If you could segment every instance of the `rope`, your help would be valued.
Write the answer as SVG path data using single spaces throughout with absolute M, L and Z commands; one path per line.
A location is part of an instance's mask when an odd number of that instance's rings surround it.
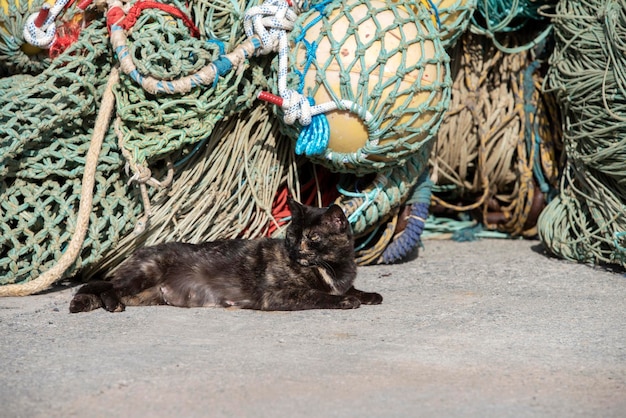
M 450 80 L 447 57 L 427 6 L 417 2 L 409 8 L 392 1 L 364 0 L 338 1 L 321 1 L 299 17 L 289 37 L 295 47 L 288 49 L 286 40 L 279 51 L 276 76 L 271 81 L 280 95 L 272 102 L 278 105 L 277 114 L 283 119 L 285 131 L 295 142 L 296 152 L 335 171 L 360 175 L 386 170 L 401 165 L 430 140 L 435 133 L 448 106 Z M 342 124 L 342 114 L 351 117 L 350 122 L 363 127 L 365 138 L 359 134 L 358 150 L 351 152 L 341 152 L 333 148 L 333 131 L 329 114 L 333 115 L 333 123 Z M 369 35 L 362 34 L 365 24 L 373 29 Z M 340 134 L 336 141 L 347 141 Z
M 546 41 L 552 31 L 552 24 L 544 24 L 546 17 L 540 10 L 555 6 L 558 0 L 545 0 L 541 1 L 531 0 L 477 0 L 477 7 L 471 22 L 470 29 L 472 33 L 489 37 L 496 47 L 500 50 L 507 53 L 518 53 L 526 51 Z M 530 41 L 522 45 L 511 47 L 504 45 L 515 39 L 507 38 L 504 43 L 498 39 L 498 35 L 515 32 L 524 33 L 535 33 Z M 536 30 L 538 26 L 540 30 Z
M 552 253 L 569 260 L 588 263 L 610 263 L 626 267 L 625 235 L 626 227 L 626 194 L 623 186 L 626 181 L 624 162 L 626 158 L 626 60 L 624 56 L 626 33 L 626 3 L 621 0 L 587 0 L 581 1 L 561 0 L 552 16 L 555 29 L 555 47 L 552 55 L 544 89 L 555 94 L 557 102 L 563 113 L 563 138 L 567 157 L 558 195 L 542 212 L 538 224 L 539 235 L 546 248 Z
M 404 204 L 427 164 L 427 158 L 430 152 L 431 148 L 427 146 L 408 160 L 405 166 L 397 167 L 376 175 L 374 179 L 364 187 L 360 187 L 361 178 L 346 174 L 339 182 L 337 186 L 341 196 L 334 202 L 343 208 L 350 221 L 356 237 L 360 237 L 369 231 L 373 225 L 379 225 L 386 221 L 394 209 Z M 352 181 L 351 185 L 346 185 L 347 181 Z
M 45 0 L 21 1 L 12 1 L 6 1 L 0 9 L 0 76 L 6 76 L 20 74 L 39 74 L 50 65 L 51 59 L 38 48 L 34 47 L 29 48 L 27 43 L 24 39 L 24 28 L 27 20 L 34 10 L 41 7 Z
M 100 271 L 114 268 L 137 247 L 171 241 L 199 242 L 227 238 L 249 238 L 269 235 L 270 227 L 279 224 L 272 232 L 276 235 L 282 233 L 284 224 L 271 209 L 282 187 L 288 184 L 292 185 L 285 193 L 291 192 L 295 197 L 299 184 L 296 173 L 297 165 L 289 142 L 280 133 L 278 123 L 266 105 L 245 110 L 240 114 L 220 121 L 199 150 L 188 158 L 185 147 L 180 152 L 171 154 L 176 171 L 170 188 L 158 190 L 152 197 L 150 224 L 142 234 L 131 233 L 121 238 L 117 245 L 104 252 L 98 261 L 83 268 L 82 276 L 87 279 Z M 154 169 L 157 176 L 161 171 Z
M 475 10 L 476 6 L 478 0 L 421 0 L 423 4 L 426 1 L 430 4 L 430 9 L 437 22 L 437 26 L 440 32 L 441 39 L 446 49 L 453 47 L 456 43 L 458 39 L 466 30 L 470 23 Z
M 24 39 L 30 44 L 41 48 L 48 49 L 54 43 L 56 32 L 55 20 L 71 1 L 69 0 L 57 0 L 51 9 L 49 3 L 44 3 L 40 11 L 28 17 L 25 24 L 23 32 Z
M 537 216 L 555 190 L 558 174 L 558 144 L 560 136 L 559 119 L 548 95 L 540 93 L 542 79 L 541 62 L 536 56 L 534 51 L 506 54 L 499 49 L 486 37 L 466 33 L 455 51 L 460 67 L 453 85 L 452 106 L 440 130 L 430 161 L 432 176 L 434 183 L 434 212 L 446 217 L 450 211 L 472 213 L 485 228 L 515 235 L 534 236 Z
M 0 296 L 24 296 L 39 292 L 46 289 L 62 277 L 63 273 L 74 263 L 83 245 L 89 223 L 89 218 L 92 208 L 94 186 L 98 159 L 102 145 L 115 105 L 115 98 L 112 92 L 114 85 L 118 83 L 119 79 L 118 69 L 114 67 L 111 71 L 105 90 L 100 109 L 98 113 L 92 138 L 85 160 L 85 167 L 81 189 L 81 195 L 75 230 L 69 243 L 63 254 L 56 264 L 36 279 L 25 283 L 0 286 Z
M 159 79 L 149 75 L 142 74 L 138 69 L 128 48 L 126 31 L 134 26 L 140 13 L 149 9 L 158 9 L 181 19 L 190 29 L 192 36 L 199 36 L 199 31 L 187 16 L 175 7 L 150 1 L 138 2 L 128 14 L 124 13 L 120 2 L 112 0 L 107 13 L 107 23 L 109 27 L 111 44 L 119 60 L 121 70 L 148 92 L 152 94 L 164 93 L 169 94 L 184 94 L 199 86 L 214 86 L 218 78 L 225 75 L 232 70 L 240 68 L 246 60 L 261 48 L 261 41 L 257 36 L 252 36 L 241 44 L 228 54 L 222 56 L 217 60 L 205 66 L 196 72 L 181 78 L 172 80 Z
M 245 25 L 246 34 L 250 37 L 256 35 L 260 37 L 264 48 L 259 51 L 265 54 L 278 51 L 278 69 L 277 76 L 279 98 L 264 91 L 259 94 L 259 99 L 273 103 L 281 107 L 284 113 L 284 122 L 288 125 L 293 125 L 297 120 L 303 128 L 295 147 L 296 154 L 309 156 L 322 154 L 327 147 L 330 134 L 327 120 L 323 114 L 336 109 L 344 110 L 349 109 L 358 113 L 364 113 L 367 120 L 371 120 L 373 116 L 353 101 L 343 100 L 337 102 L 331 101 L 315 105 L 313 99 L 302 94 L 303 83 L 299 90 L 287 89 L 287 78 L 289 71 L 289 60 L 290 46 L 288 34 L 294 27 L 298 15 L 291 10 L 289 3 L 283 0 L 267 0 L 260 6 L 251 8 L 246 14 Z M 312 7 L 320 12 L 330 1 L 324 1 Z M 302 41 L 303 37 L 295 41 Z
M 411 197 L 406 203 L 411 205 L 411 209 L 404 229 L 385 249 L 381 257 L 381 262 L 387 264 L 393 263 L 403 260 L 421 244 L 421 236 L 425 226 L 426 220 L 428 217 L 433 183 L 428 176 L 428 171 L 425 171 L 418 181 Z

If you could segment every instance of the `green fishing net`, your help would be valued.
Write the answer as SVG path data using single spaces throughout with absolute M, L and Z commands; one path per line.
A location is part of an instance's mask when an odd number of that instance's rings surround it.
M 104 25 L 97 21 L 84 31 L 81 37 L 68 51 L 37 76 L 22 75 L 0 78 L 0 229 L 0 284 L 28 281 L 51 267 L 64 251 L 75 229 L 86 153 L 89 147 L 95 118 L 113 60 Z M 82 249 L 68 276 L 84 265 L 94 261 L 122 235 L 131 229 L 141 208 L 133 192 L 127 189 L 123 171 L 124 161 L 118 151 L 114 134 L 111 130 L 106 136 L 98 164 L 93 206 L 90 217 L 90 226 Z
M 613 263 L 626 267 L 626 172 L 623 167 L 626 156 L 626 60 L 624 56 L 626 33 L 626 12 L 622 3 L 598 0 L 575 1 L 563 0 L 557 5 L 554 20 L 556 47 L 550 59 L 550 67 L 545 89 L 554 92 L 564 115 L 563 130 L 566 160 L 558 196 L 548 205 L 539 218 L 539 234 L 545 246 L 553 253 L 565 259 L 593 263 Z

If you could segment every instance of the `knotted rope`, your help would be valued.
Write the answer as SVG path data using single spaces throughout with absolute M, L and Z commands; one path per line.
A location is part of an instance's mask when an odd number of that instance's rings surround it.
M 40 11 L 28 17 L 25 24 L 23 34 L 25 40 L 30 44 L 37 47 L 47 49 L 53 44 L 56 34 L 56 27 L 55 23 L 56 19 L 63 11 L 70 2 L 70 0 L 57 0 L 51 9 L 49 3 L 44 3 Z
M 278 105 L 284 112 L 283 121 L 288 125 L 292 125 L 297 121 L 302 127 L 295 148 L 296 154 L 300 155 L 304 154 L 309 156 L 322 154 L 327 147 L 329 139 L 328 121 L 323 114 L 333 110 L 350 110 L 358 114 L 363 114 L 365 120 L 370 121 L 373 117 L 371 113 L 364 109 L 356 102 L 348 100 L 330 101 L 315 105 L 313 99 L 303 94 L 303 82 L 298 90 L 291 89 L 287 87 L 290 47 L 288 32 L 293 30 L 298 15 L 289 8 L 289 4 L 283 0 L 268 0 L 261 6 L 251 9 L 246 15 L 245 33 L 250 37 L 256 33 L 260 36 L 264 46 L 262 52 L 266 53 L 278 51 L 277 85 L 279 97 L 266 92 L 261 92 L 258 97 L 262 100 Z M 325 0 L 312 7 L 321 13 L 330 1 Z M 296 38 L 296 42 L 302 42 L 306 31 Z M 270 27 L 270 32 L 264 29 Z M 261 17 L 267 15 L 271 17 Z
M 540 238 L 549 251 L 565 259 L 588 263 L 612 263 L 626 268 L 626 172 L 623 165 L 626 160 L 626 60 L 624 54 L 626 50 L 626 2 L 619 0 L 587 0 L 583 1 L 561 0 L 552 17 L 555 29 L 555 45 L 544 89 L 557 95 L 557 102 L 564 113 L 563 124 L 564 149 L 567 157 L 557 197 L 549 203 L 539 218 L 538 226 Z

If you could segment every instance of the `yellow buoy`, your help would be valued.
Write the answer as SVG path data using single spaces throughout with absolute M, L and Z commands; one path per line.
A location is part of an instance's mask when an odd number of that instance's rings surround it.
M 411 16 L 412 12 L 400 4 L 389 9 L 390 2 L 375 0 L 364 2 L 357 0 L 347 0 L 344 6 L 335 8 L 321 19 L 313 12 L 300 25 L 306 29 L 302 41 L 297 44 L 295 69 L 304 73 L 304 95 L 312 95 L 316 104 L 345 99 L 367 107 L 366 111 L 390 114 L 401 108 L 417 108 L 432 96 L 428 87 L 436 81 L 441 83 L 445 75 L 438 64 L 433 41 L 422 36 L 429 31 L 422 23 Z M 358 112 L 349 110 L 335 110 L 325 113 L 330 127 L 329 152 L 354 153 L 366 145 L 371 135 Z M 412 125 L 419 124 L 432 115 L 427 114 L 415 119 L 411 113 L 398 118 L 386 118 L 382 115 L 375 115 L 382 119 L 379 130 L 385 130 L 390 123 L 403 124 L 413 118 Z M 315 58 L 305 72 L 305 68 L 311 45 L 315 45 Z M 401 135 L 391 135 L 380 141 L 381 145 L 399 140 Z M 416 92 L 414 88 L 415 83 L 424 88 L 424 92 Z M 425 64 L 415 66 L 418 61 Z

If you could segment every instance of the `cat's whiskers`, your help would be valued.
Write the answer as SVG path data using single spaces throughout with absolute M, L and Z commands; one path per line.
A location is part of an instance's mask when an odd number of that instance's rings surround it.
M 336 273 L 333 267 L 327 262 L 323 260 L 320 260 L 318 264 L 321 268 L 323 268 L 328 271 L 333 280 L 336 278 Z
M 332 268 L 326 268 L 321 265 L 317 265 L 317 270 L 320 276 L 325 283 L 329 286 L 330 290 L 330 294 L 337 295 L 341 295 L 343 292 L 338 289 L 336 281 L 334 277 L 334 272 Z

